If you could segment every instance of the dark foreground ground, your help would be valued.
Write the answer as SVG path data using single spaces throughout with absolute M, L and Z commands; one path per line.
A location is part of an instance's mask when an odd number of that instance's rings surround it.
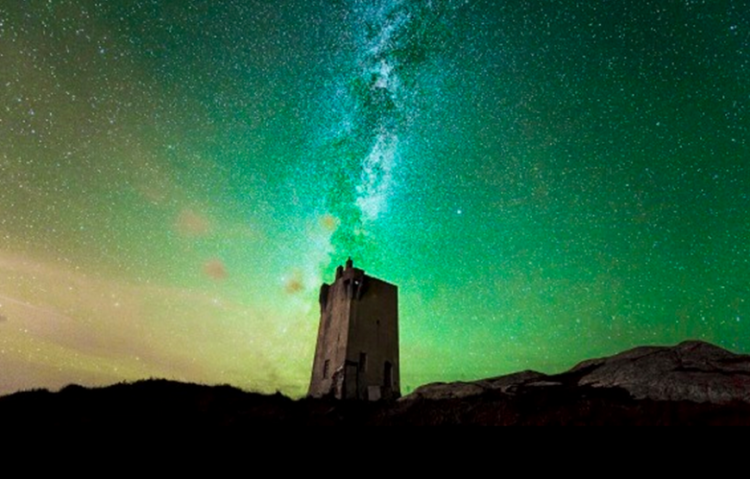
M 280 395 L 269 396 L 247 393 L 229 386 L 212 387 L 155 380 L 98 389 L 87 389 L 72 385 L 57 393 L 42 391 L 24 392 L 0 398 L 0 428 L 52 428 L 88 426 L 111 428 L 142 428 L 155 429 L 177 427 L 245 428 L 261 425 L 323 425 L 327 426 L 358 425 L 396 426 L 409 425 L 483 425 L 487 426 L 544 425 L 750 425 L 750 404 L 739 402 L 723 405 L 645 400 L 635 401 L 625 390 L 559 387 L 541 388 L 511 395 L 492 390 L 470 398 L 432 400 L 420 399 L 378 404 L 344 403 L 322 400 L 306 400 L 295 401 Z

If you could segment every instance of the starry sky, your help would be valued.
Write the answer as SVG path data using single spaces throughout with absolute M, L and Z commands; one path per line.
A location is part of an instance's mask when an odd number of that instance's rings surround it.
M 369 274 L 399 285 L 402 375 L 405 392 L 427 382 L 477 379 L 528 369 L 558 373 L 582 360 L 645 344 L 671 344 L 690 338 L 707 340 L 736 351 L 750 353 L 750 3 L 746 0 L 277 0 L 0 0 L 0 394 L 37 387 L 58 388 L 68 384 L 98 385 L 158 377 L 302 396 L 308 387 L 318 323 L 318 288 L 349 255 Z

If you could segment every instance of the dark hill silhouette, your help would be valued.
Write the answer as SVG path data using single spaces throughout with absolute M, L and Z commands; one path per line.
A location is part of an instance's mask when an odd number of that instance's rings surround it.
M 85 426 L 116 428 L 245 428 L 262 425 L 750 425 L 750 356 L 737 355 L 706 343 L 688 342 L 672 348 L 639 348 L 608 358 L 587 361 L 563 374 L 552 375 L 530 372 L 469 383 L 437 384 L 425 386 L 399 401 L 379 404 L 306 399 L 294 401 L 279 394 L 270 396 L 244 392 L 229 386 L 212 387 L 159 380 L 152 380 L 97 389 L 70 386 L 57 393 L 40 390 L 20 393 L 0 398 L 0 427 L 44 429 Z

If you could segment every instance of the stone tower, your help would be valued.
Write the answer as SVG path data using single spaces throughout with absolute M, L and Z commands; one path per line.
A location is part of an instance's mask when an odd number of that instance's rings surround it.
M 360 269 L 355 268 L 350 258 L 344 267 L 338 266 L 335 282 L 331 285 L 325 284 L 321 287 L 320 296 L 321 317 L 309 395 L 313 397 L 331 396 L 340 399 L 365 400 L 375 401 L 400 398 L 398 310 L 398 291 L 396 286 L 368 276 Z

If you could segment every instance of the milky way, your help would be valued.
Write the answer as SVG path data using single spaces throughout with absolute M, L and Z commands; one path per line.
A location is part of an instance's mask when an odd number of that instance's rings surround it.
M 434 381 L 481 378 L 526 369 L 561 371 L 581 360 L 641 345 L 704 339 L 737 351 L 750 352 L 750 22 L 748 1 L 630 2 L 591 1 L 377 0 L 205 1 L 0 0 L 0 394 L 31 387 L 61 387 L 72 382 L 91 385 L 160 377 L 300 395 L 307 387 L 315 342 L 318 288 L 349 255 L 366 271 L 400 286 L 403 389 Z
M 416 97 L 424 86 L 418 83 L 418 78 L 426 73 L 425 65 L 440 57 L 439 41 L 443 40 L 458 3 L 444 0 L 425 4 L 400 0 L 351 1 L 338 20 L 348 34 L 345 41 L 340 42 L 335 58 L 336 72 L 332 102 L 341 120 L 333 126 L 327 149 L 327 166 L 335 179 L 329 192 L 327 207 L 337 223 L 333 237 L 333 254 L 339 256 L 350 255 L 359 261 L 372 262 L 377 258 L 377 242 L 368 226 L 388 215 L 388 203 L 394 189 L 394 171 L 402 157 L 401 153 L 420 110 Z

